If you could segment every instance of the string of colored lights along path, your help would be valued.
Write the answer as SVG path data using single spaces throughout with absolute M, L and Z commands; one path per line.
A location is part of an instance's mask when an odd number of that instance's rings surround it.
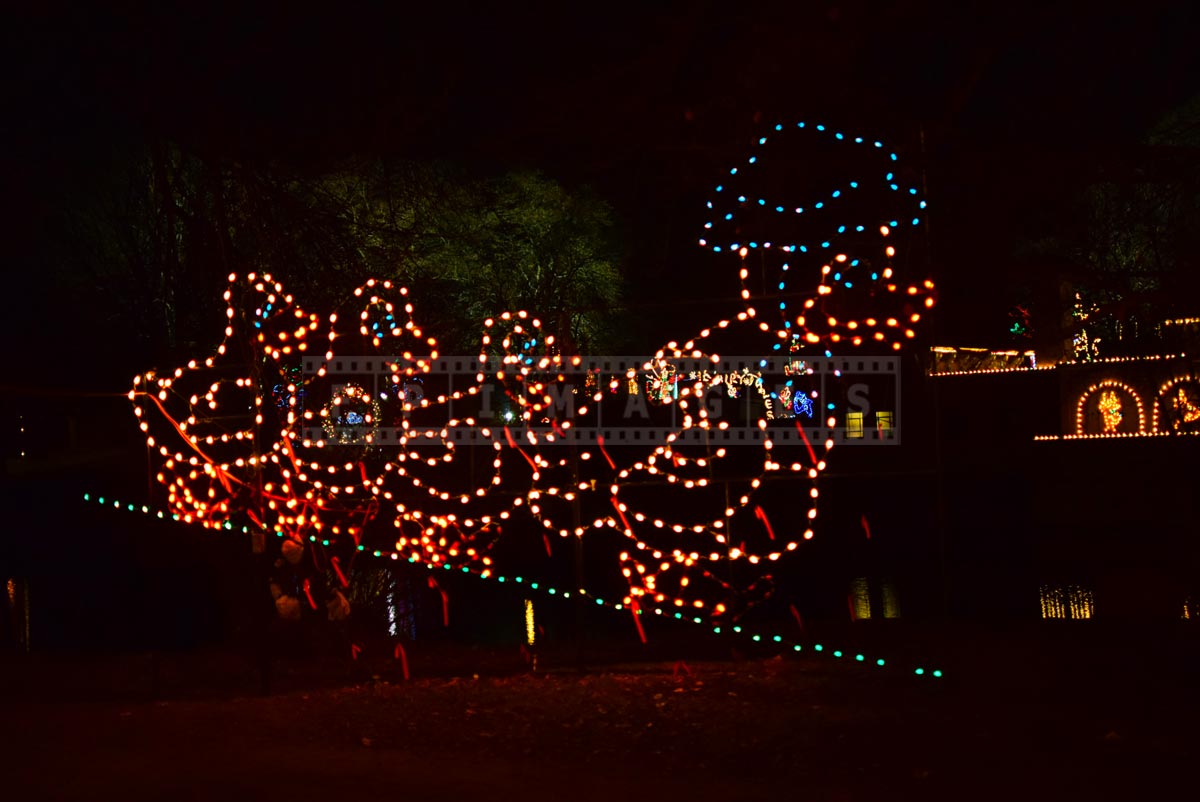
M 711 628 L 714 634 L 731 633 L 756 643 L 776 644 L 783 650 L 795 653 L 809 652 L 883 668 L 896 666 L 883 658 L 873 657 L 851 650 L 845 650 L 814 642 L 807 646 L 778 634 L 766 634 L 749 630 L 737 624 L 726 627 L 716 626 Z M 467 574 L 482 580 L 494 579 L 499 584 L 514 583 L 554 598 L 571 599 L 571 593 L 522 576 L 508 576 L 501 574 L 490 574 L 465 565 L 458 568 L 457 573 Z M 83 500 L 101 507 L 141 513 L 158 519 L 185 523 L 180 515 L 152 509 L 148 506 L 129 503 L 85 492 Z M 373 558 L 395 561 L 402 559 L 411 564 L 419 564 L 431 571 L 442 570 L 455 572 L 451 565 L 444 563 L 440 566 L 427 562 L 404 557 L 398 552 L 377 550 L 368 552 L 360 545 L 360 549 Z M 707 621 L 697 616 L 690 616 L 657 607 L 652 610 L 655 615 L 699 625 L 706 625 Z M 585 590 L 578 591 L 597 605 L 615 611 L 629 610 L 627 605 L 592 596 Z M 928 669 L 923 666 L 914 666 L 909 669 L 914 676 L 942 678 L 945 671 L 936 668 Z M 240 534 L 249 534 L 251 530 L 247 527 L 240 527 Z M 646 615 L 646 610 L 629 611 L 636 615 Z M 239 531 L 230 526 L 220 528 L 226 531 Z M 276 533 L 278 537 L 284 537 L 283 533 Z
M 776 443 L 770 424 L 779 415 L 818 414 L 831 429 L 838 421 L 835 404 L 804 385 L 806 353 L 836 344 L 899 349 L 933 299 L 931 281 L 901 287 L 892 264 L 896 251 L 893 232 L 902 218 L 881 209 L 820 235 L 815 250 L 783 232 L 787 246 L 772 250 L 798 265 L 813 250 L 815 289 L 794 318 L 781 304 L 781 322 L 772 327 L 748 301 L 746 254 L 771 250 L 769 242 L 727 245 L 741 258 L 742 309 L 684 341 L 669 341 L 641 366 L 594 387 L 573 385 L 564 374 L 579 364 L 529 310 L 507 311 L 482 321 L 477 372 L 466 388 L 434 388 L 438 343 L 418 322 L 409 289 L 371 278 L 327 318 L 307 311 L 270 275 L 229 275 L 223 337 L 214 355 L 165 372 L 149 371 L 136 377 L 129 395 L 171 512 L 187 524 L 274 532 L 289 549 L 352 544 L 350 554 L 369 553 L 392 524 L 390 553 L 434 567 L 464 568 L 489 578 L 499 571 L 490 552 L 514 516 L 528 516 L 540 525 L 549 552 L 551 534 L 570 539 L 607 531 L 629 541 L 616 566 L 629 587 L 621 605 L 638 609 L 669 609 L 721 628 L 729 626 L 733 604 L 754 604 L 751 592 L 768 578 L 711 571 L 718 563 L 763 567 L 782 559 L 814 537 L 819 487 L 833 439 L 811 443 L 797 420 L 802 444 Z M 769 397 L 756 423 L 760 453 L 751 471 L 735 467 L 729 449 L 683 444 L 681 434 L 727 429 L 703 402 L 707 392 L 729 387 L 721 373 L 675 371 L 680 359 L 719 364 L 718 340 L 740 327 L 768 335 L 775 349 L 785 343 L 796 371 L 788 376 L 787 405 Z M 642 378 L 647 402 L 677 409 L 676 428 L 632 461 L 599 441 L 560 448 L 571 429 L 596 423 L 608 394 L 622 389 L 639 398 Z M 773 528 L 762 490 L 766 479 L 789 474 L 805 488 L 788 499 L 802 525 Z M 504 422 L 451 415 L 451 405 L 498 388 L 516 414 Z M 458 435 L 491 451 L 491 471 L 484 480 L 464 482 Z M 384 388 L 334 379 L 373 354 L 388 364 Z M 914 189 L 900 193 L 894 155 L 875 142 L 865 152 L 886 154 L 885 195 L 923 206 Z M 653 509 L 668 493 L 686 493 L 669 518 Z M 811 129 L 853 149 L 866 143 L 816 125 Z M 295 376 L 294 364 L 305 356 L 319 365 L 309 378 Z M 582 401 L 570 411 L 554 402 L 567 391 Z M 795 210 L 791 218 L 826 226 L 825 218 Z M 866 198 L 872 187 L 852 180 L 846 189 Z M 729 491 L 724 499 L 710 490 L 719 482 Z M 433 428 L 414 421 L 437 413 Z M 841 200 L 844 189 L 833 188 L 828 200 Z M 871 277 L 849 281 L 851 270 Z M 649 481 L 657 498 L 643 493 Z M 825 214 L 823 198 L 812 207 Z M 767 204 L 760 194 L 753 211 Z

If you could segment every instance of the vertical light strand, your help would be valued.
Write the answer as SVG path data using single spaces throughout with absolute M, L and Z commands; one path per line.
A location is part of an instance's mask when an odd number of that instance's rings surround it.
M 532 599 L 526 598 L 524 602 L 525 636 L 527 645 L 532 647 L 535 643 L 536 637 L 536 630 L 534 606 Z

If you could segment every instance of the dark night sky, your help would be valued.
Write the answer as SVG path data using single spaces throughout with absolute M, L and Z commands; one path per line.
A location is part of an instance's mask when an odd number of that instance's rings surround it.
M 8 163 L 8 218 L 18 233 L 63 202 L 53 188 L 105 150 L 131 138 L 164 136 L 201 152 L 245 159 L 270 159 L 318 169 L 348 155 L 436 156 L 485 167 L 535 166 L 568 183 L 589 183 L 611 202 L 628 228 L 635 268 L 649 287 L 670 287 L 703 256 L 692 245 L 699 228 L 703 193 L 769 122 L 819 117 L 893 142 L 912 164 L 923 163 L 918 141 L 924 130 L 935 251 L 931 268 L 943 289 L 942 338 L 985 343 L 993 329 L 973 330 L 970 301 L 1010 259 L 1005 232 L 1090 165 L 1137 141 L 1160 115 L 1200 91 L 1195 18 L 1187 3 L 1057 5 L 1036 12 L 1020 4 L 896 3 L 881 11 L 863 2 L 764 4 L 755 12 L 734 3 L 646 3 L 636 12 L 561 4 L 551 12 L 510 3 L 485 11 L 417 11 L 392 3 L 387 11 L 337 3 L 320 14 L 295 12 L 285 4 L 197 4 L 188 12 L 110 3 L 109 9 L 44 11 L 10 20 L 2 135 Z M 18 272 L 34 241 L 15 245 L 8 270 Z M 30 280 L 24 290 L 34 295 L 46 289 Z

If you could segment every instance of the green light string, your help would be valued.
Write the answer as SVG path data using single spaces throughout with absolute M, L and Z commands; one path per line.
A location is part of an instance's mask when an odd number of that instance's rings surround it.
M 410 558 L 404 558 L 406 563 L 422 565 L 429 570 L 459 571 L 483 580 L 493 579 L 499 584 L 515 583 L 557 598 L 570 599 L 571 592 L 529 580 L 522 576 L 486 575 L 465 565 L 458 569 L 444 563 L 440 567 Z M 733 633 L 757 643 L 768 642 L 790 649 L 795 653 L 802 653 L 805 646 L 776 634 L 766 636 L 746 630 L 738 624 L 729 627 L 711 626 L 712 632 L 717 635 Z M 180 515 L 153 510 L 147 505 L 124 504 L 117 500 L 84 492 L 82 500 L 103 506 L 151 515 L 159 519 L 185 523 Z M 861 653 L 832 649 L 820 643 L 812 643 L 809 648 L 813 652 L 830 655 L 835 659 L 849 658 L 853 663 L 872 664 L 881 668 L 889 665 L 884 658 L 873 658 Z M 654 608 L 653 614 L 708 627 L 703 618 L 676 612 L 672 615 L 661 608 Z M 591 595 L 581 588 L 577 594 L 590 598 L 599 606 L 618 611 L 627 609 L 623 603 L 612 603 Z M 368 551 L 360 543 L 357 550 L 376 558 L 398 560 L 402 557 L 398 552 L 379 550 Z M 921 665 L 912 670 L 913 676 L 943 678 L 944 672 L 940 669 L 928 670 Z M 224 531 L 236 531 L 227 521 Z M 249 534 L 251 530 L 247 527 L 241 527 L 241 533 Z M 316 536 L 309 536 L 310 541 L 317 542 Z M 329 545 L 329 540 L 321 540 L 322 545 Z M 638 609 L 635 614 L 640 615 L 647 614 Z M 277 532 L 277 537 L 283 537 L 283 533 Z

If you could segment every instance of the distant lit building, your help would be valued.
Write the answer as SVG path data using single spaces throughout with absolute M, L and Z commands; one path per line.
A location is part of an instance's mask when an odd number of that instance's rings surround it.
M 1196 535 L 1197 508 L 1194 504 L 1200 478 L 1194 469 L 1200 422 L 1200 317 L 1164 321 L 1160 352 L 1102 358 L 1090 352 L 1067 359 L 1043 360 L 1033 351 L 939 346 L 930 350 L 925 371 L 932 383 L 951 522 L 960 548 L 970 552 L 981 571 L 1000 559 L 991 588 L 1012 593 L 1005 583 L 1019 584 L 1023 608 L 1047 618 L 1141 617 L 1195 617 L 1194 599 L 1200 597 L 1200 575 L 1193 569 L 1200 557 Z
M 1055 376 L 1060 423 L 1058 431 L 1036 433 L 1035 440 L 1190 435 L 1200 433 L 1200 363 L 1184 353 L 1062 361 L 1052 364 L 1039 364 L 1034 351 L 990 351 L 985 349 L 936 347 L 931 352 L 928 374 L 933 377 L 976 376 L 1011 376 L 1036 372 Z M 1014 394 L 1013 402 L 1044 407 L 1048 399 L 1021 393 L 1019 383 L 1005 382 L 1006 392 Z

